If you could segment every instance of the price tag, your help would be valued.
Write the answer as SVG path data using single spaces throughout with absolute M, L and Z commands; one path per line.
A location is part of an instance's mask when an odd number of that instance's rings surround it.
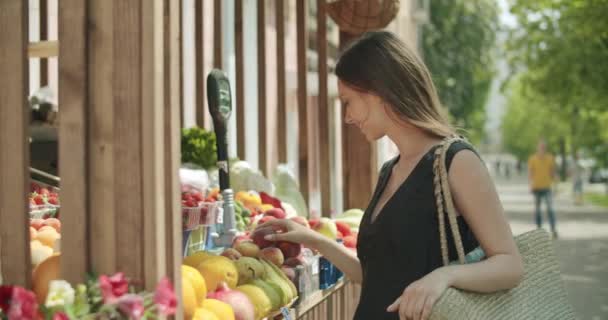
M 216 209 L 217 211 L 217 224 L 222 224 L 223 222 L 223 215 L 224 211 L 223 208 L 218 206 Z
M 316 275 L 319 274 L 319 258 L 317 257 L 316 256 L 314 260 L 313 258 L 313 262 L 311 266 L 312 270 L 312 275 Z
M 283 306 L 280 310 L 285 320 L 291 320 L 291 314 L 288 308 L 284 307 Z

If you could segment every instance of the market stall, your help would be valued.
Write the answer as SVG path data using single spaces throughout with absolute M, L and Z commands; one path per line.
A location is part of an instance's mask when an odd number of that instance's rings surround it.
M 374 147 L 352 128 L 340 127 L 328 74 L 338 47 L 356 37 L 340 31 L 339 42 L 330 42 L 329 26 L 337 26 L 328 18 L 342 17 L 340 28 L 349 24 L 344 11 L 361 12 L 361 8 L 345 6 L 350 1 L 255 1 L 257 64 L 255 82 L 248 80 L 252 65 L 246 64 L 251 30 L 247 28 L 253 2 L 235 1 L 194 1 L 194 89 L 193 109 L 186 108 L 184 75 L 188 70 L 184 45 L 186 1 L 112 1 L 40 0 L 41 18 L 51 2 L 57 6 L 58 39 L 31 43 L 28 37 L 28 3 L 18 0 L 0 2 L 0 89 L 0 283 L 32 288 L 40 305 L 48 303 L 53 280 L 65 280 L 76 288 L 93 272 L 102 275 L 87 289 L 120 279 L 124 273 L 134 288 L 170 294 L 174 289 L 181 304 L 174 311 L 178 319 L 228 306 L 233 313 L 244 312 L 232 298 L 250 302 L 256 318 L 345 319 L 352 317 L 360 288 L 348 280 L 338 269 L 314 251 L 291 243 L 272 244 L 250 236 L 256 225 L 272 219 L 293 219 L 354 250 L 362 211 L 335 208 L 363 208 L 375 181 L 376 165 Z M 32 147 L 31 105 L 28 96 L 29 59 L 58 57 L 58 111 L 55 119 L 43 118 L 43 127 L 55 132 L 57 172 L 33 166 L 30 157 L 40 150 Z M 393 18 L 383 10 L 398 10 L 379 1 L 371 12 L 383 18 L 383 25 L 363 24 L 362 29 L 383 27 Z M 255 120 L 248 118 L 250 91 L 257 92 Z M 291 141 L 290 112 L 295 112 L 297 142 Z M 48 81 L 49 64 L 41 63 L 41 80 Z M 222 34 L 228 28 L 235 43 L 227 44 Z M 252 139 L 258 139 L 253 158 L 247 147 Z M 295 168 L 288 165 L 292 148 L 296 153 Z M 259 136 L 252 138 L 246 132 L 254 125 Z M 203 158 L 211 159 L 210 165 L 198 163 Z M 344 183 L 344 191 L 332 187 Z M 219 69 L 210 77 L 211 66 Z M 186 125 L 190 118 L 196 126 Z M 40 20 L 53 23 L 49 17 Z M 354 156 L 369 153 L 370 157 Z

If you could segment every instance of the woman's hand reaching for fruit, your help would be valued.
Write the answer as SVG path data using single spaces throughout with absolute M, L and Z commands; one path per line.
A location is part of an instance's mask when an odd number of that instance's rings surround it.
M 273 219 L 257 227 L 252 234 L 252 238 L 262 237 L 267 241 L 285 241 L 303 244 L 304 246 L 315 248 L 317 243 L 322 237 L 320 234 L 298 223 L 288 219 Z

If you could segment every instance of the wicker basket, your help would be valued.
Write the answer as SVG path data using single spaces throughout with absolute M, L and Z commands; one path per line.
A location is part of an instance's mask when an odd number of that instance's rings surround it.
M 367 31 L 381 29 L 387 26 L 395 17 L 399 11 L 400 5 L 400 0 L 339 0 L 334 2 L 328 3 L 328 12 L 330 16 L 336 23 L 342 31 L 355 35 L 361 34 Z

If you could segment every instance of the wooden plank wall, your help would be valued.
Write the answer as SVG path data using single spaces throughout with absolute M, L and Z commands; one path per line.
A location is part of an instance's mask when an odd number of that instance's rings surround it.
M 27 195 L 29 190 L 29 172 L 25 164 L 29 164 L 29 145 L 28 141 L 29 133 L 29 109 L 27 101 L 29 78 L 29 65 L 27 57 L 28 33 L 28 2 L 20 0 L 2 0 L 0 4 L 0 59 L 0 283 L 29 286 L 30 282 L 30 272 L 24 272 L 30 269 L 30 261 L 28 207 Z
M 62 250 L 62 274 L 75 282 L 82 281 L 82 277 L 68 267 L 74 264 L 81 273 L 84 266 L 99 273 L 112 273 L 120 270 L 149 289 L 153 289 L 159 278 L 168 272 L 174 280 L 179 274 L 177 253 L 181 244 L 180 221 L 176 218 L 179 185 L 176 181 L 179 149 L 178 142 L 179 74 L 174 71 L 179 62 L 179 19 L 178 4 L 174 3 L 168 13 L 172 19 L 171 29 L 164 25 L 165 0 L 117 1 L 96 0 L 88 2 L 87 8 L 78 1 L 62 1 L 60 9 L 60 45 L 67 58 L 60 57 L 60 96 L 67 105 L 67 112 L 61 111 L 62 120 L 67 119 L 60 129 L 62 179 L 76 183 L 71 187 L 66 185 L 62 206 L 67 209 L 64 220 L 76 228 L 76 232 L 66 232 L 62 241 L 71 250 Z M 167 28 L 171 32 L 173 41 L 169 43 L 164 34 Z M 169 71 L 173 86 L 167 83 L 164 74 L 165 70 Z M 72 23 L 81 24 L 83 28 L 74 28 Z M 167 46 L 171 55 L 167 58 L 165 54 Z M 167 259 L 167 251 L 173 255 L 173 259 Z M 77 193 L 76 187 L 83 188 Z
M 299 157 L 298 161 L 300 189 L 305 199 L 308 200 L 310 193 L 310 176 L 308 144 L 308 101 L 307 78 L 307 62 L 308 34 L 306 23 L 308 15 L 307 4 L 307 0 L 297 0 L 296 15 L 297 49 L 297 76 L 298 98 L 298 137 Z
M 319 157 L 321 205 L 322 215 L 329 216 L 331 212 L 331 174 L 330 153 L 331 155 L 330 144 L 329 125 L 330 113 L 331 111 L 328 106 L 328 67 L 327 62 L 328 58 L 327 51 L 327 1 L 323 0 L 317 0 L 317 31 L 316 35 L 317 45 L 318 66 L 317 70 L 318 76 L 318 96 L 317 101 L 319 143 L 316 147 L 321 149 L 318 151 Z
M 165 233 L 167 238 L 166 247 L 166 265 L 167 273 L 171 278 L 176 292 L 181 292 L 181 274 L 182 255 L 181 202 L 180 194 L 175 191 L 180 190 L 180 184 L 178 172 L 181 163 L 180 150 L 180 137 L 182 101 L 182 89 L 180 80 L 182 76 L 181 57 L 181 5 L 182 1 L 164 0 L 164 49 L 165 53 L 164 58 L 164 118 L 165 122 L 163 131 L 165 147 L 164 157 L 165 165 Z M 183 310 L 178 310 L 175 319 L 183 319 Z
M 287 130 L 286 126 L 287 122 L 286 105 L 286 77 L 285 54 L 285 14 L 284 1 L 276 1 L 276 10 L 275 15 L 276 23 L 276 33 L 277 53 L 276 51 L 277 72 L 276 76 L 277 82 L 277 127 L 278 135 L 277 139 L 278 145 L 278 163 L 287 163 Z
M 205 127 L 205 117 L 209 116 L 205 109 L 206 93 L 204 66 L 205 61 L 204 38 L 204 22 L 205 16 L 203 8 L 203 1 L 195 1 L 194 9 L 195 13 L 194 24 L 195 22 L 195 62 L 194 64 L 196 69 L 195 74 L 195 104 L 196 122 L 199 127 Z
M 268 176 L 270 172 L 269 168 L 268 147 L 267 149 L 268 139 L 268 129 L 266 87 L 267 89 L 266 78 L 266 7 L 265 0 L 257 0 L 257 58 L 258 86 L 257 90 L 258 94 L 258 140 L 259 138 L 258 151 L 259 167 L 263 174 Z
M 312 308 L 297 317 L 297 319 L 304 320 L 333 320 L 352 319 L 359 301 L 360 291 L 360 285 L 350 282 L 346 282 L 344 286 L 332 292 L 328 297 Z
M 87 62 L 87 47 L 86 29 L 87 7 L 82 1 L 68 0 L 61 0 L 59 4 L 59 32 L 62 36 L 59 49 L 59 53 L 63 60 L 71 63 L 59 63 L 59 80 L 60 84 L 59 97 L 61 104 L 59 135 L 59 174 L 61 178 L 61 196 L 62 200 L 61 217 L 63 230 L 62 239 L 62 252 L 69 252 L 72 257 L 62 261 L 62 277 L 73 283 L 81 282 L 89 269 L 88 252 L 87 242 L 89 205 L 90 201 L 88 189 L 90 184 L 88 172 L 88 129 L 87 124 L 88 104 L 86 92 L 88 85 Z
M 243 0 L 235 0 L 235 71 L 236 81 L 234 86 L 236 101 L 234 106 L 236 111 L 237 135 L 236 134 L 237 154 L 238 159 L 245 159 L 246 134 L 245 133 L 245 120 L 244 81 L 244 60 L 243 37 Z

